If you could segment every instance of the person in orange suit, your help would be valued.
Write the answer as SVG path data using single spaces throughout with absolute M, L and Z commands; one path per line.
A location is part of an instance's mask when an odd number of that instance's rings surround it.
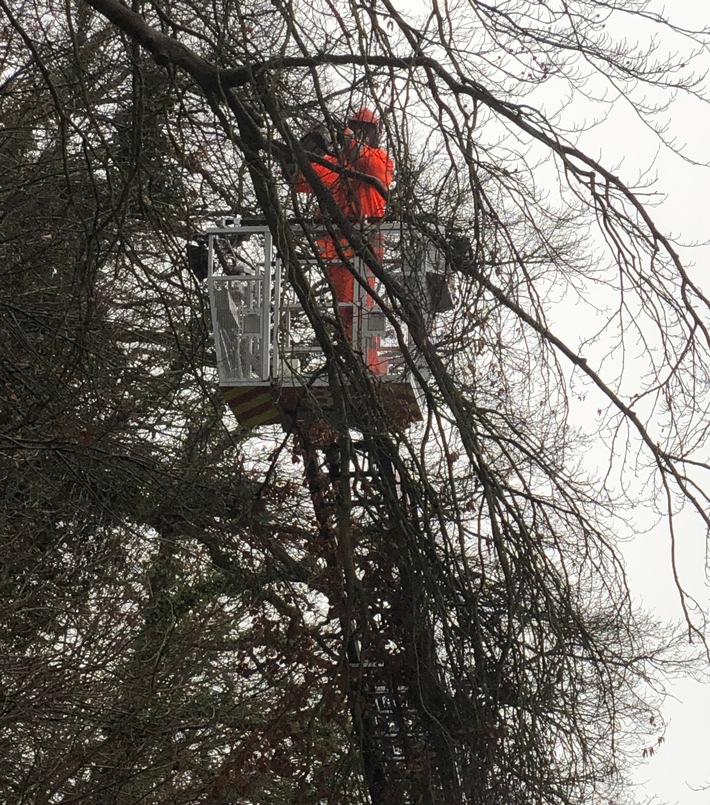
M 338 155 L 324 153 L 321 161 L 312 161 L 311 166 L 319 179 L 331 194 L 333 199 L 349 220 L 355 223 L 375 223 L 383 218 L 386 208 L 388 191 L 393 178 L 394 165 L 387 152 L 379 147 L 380 133 L 380 121 L 374 111 L 364 108 L 349 117 L 344 146 Z M 327 264 L 327 270 L 347 333 L 352 337 L 353 325 L 354 278 L 352 269 L 342 262 L 343 256 L 350 257 L 353 251 L 344 238 L 322 237 L 318 242 L 321 257 Z M 367 350 L 367 364 L 376 375 L 387 374 L 387 365 L 378 356 L 379 336 L 371 337 Z M 370 245 L 376 258 L 381 262 L 383 257 L 383 241 L 380 233 L 375 233 L 370 240 Z M 311 194 L 314 190 L 302 175 L 296 175 L 295 190 Z M 374 288 L 375 278 L 367 269 L 367 283 Z M 366 304 L 369 308 L 374 302 L 368 295 Z

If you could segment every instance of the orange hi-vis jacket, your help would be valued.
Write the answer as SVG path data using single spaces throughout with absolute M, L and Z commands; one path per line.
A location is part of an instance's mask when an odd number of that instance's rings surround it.
M 393 178 L 394 168 L 393 162 L 385 151 L 366 144 L 359 144 L 358 155 L 354 160 L 342 160 L 327 154 L 322 160 L 332 165 L 311 162 L 312 168 L 347 218 L 356 223 L 379 220 L 384 216 L 387 200 L 384 194 L 388 190 Z M 349 335 L 353 334 L 353 311 L 351 306 L 354 298 L 354 277 L 351 269 L 342 264 L 342 259 L 352 257 L 353 251 L 345 239 L 323 235 L 317 240 L 321 258 L 328 263 L 327 272 L 340 308 L 340 314 Z M 378 357 L 379 336 L 370 337 L 370 344 L 366 351 L 367 364 L 376 376 L 387 374 L 387 361 Z M 375 233 L 370 242 L 377 259 L 381 261 L 383 257 L 382 239 L 379 233 Z M 296 180 L 295 189 L 299 192 L 312 193 L 313 189 L 303 176 Z M 367 283 L 374 288 L 375 277 L 367 269 Z M 356 174 L 374 178 L 380 187 L 364 178 L 359 178 Z M 371 307 L 374 301 L 368 295 L 366 306 Z
M 330 155 L 324 156 L 324 161 L 331 163 L 334 167 L 315 162 L 311 163 L 312 167 L 348 219 L 355 221 L 383 218 L 387 201 L 376 185 L 352 174 L 360 174 L 371 177 L 376 180 L 384 190 L 388 190 L 393 178 L 394 166 L 392 160 L 384 150 L 363 144 L 359 146 L 359 155 L 352 161 L 342 160 Z M 300 192 L 313 192 L 311 187 L 303 177 L 296 182 L 296 190 Z
M 394 163 L 385 150 L 363 143 L 358 145 L 357 158 L 350 160 L 329 155 L 322 158 L 329 165 L 312 161 L 311 166 L 346 217 L 353 222 L 377 221 L 384 216 L 387 202 L 385 194 L 393 179 Z M 334 238 L 324 234 L 317 240 L 321 258 L 329 263 L 329 273 L 334 284 L 339 301 L 353 302 L 353 275 L 341 263 L 342 259 L 352 257 L 353 253 L 345 238 Z M 295 188 L 298 192 L 313 193 L 313 188 L 302 175 L 296 179 Z M 376 236 L 370 241 L 377 259 L 382 260 L 382 240 Z M 377 183 L 369 182 L 366 177 L 372 177 Z

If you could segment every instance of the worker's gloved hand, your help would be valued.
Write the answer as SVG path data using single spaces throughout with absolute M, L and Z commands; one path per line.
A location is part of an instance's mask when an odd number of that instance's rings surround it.
M 327 128 L 321 124 L 317 124 L 303 134 L 299 141 L 306 151 L 317 156 L 324 156 L 330 152 L 330 140 Z
M 354 162 L 362 155 L 362 143 L 349 128 L 345 130 L 343 138 L 343 153 L 346 159 L 350 163 Z

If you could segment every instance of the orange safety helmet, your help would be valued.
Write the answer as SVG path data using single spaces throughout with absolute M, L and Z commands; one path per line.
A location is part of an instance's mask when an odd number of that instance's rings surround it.
M 348 124 L 362 124 L 379 125 L 380 121 L 378 116 L 373 110 L 366 108 L 362 108 L 348 118 Z

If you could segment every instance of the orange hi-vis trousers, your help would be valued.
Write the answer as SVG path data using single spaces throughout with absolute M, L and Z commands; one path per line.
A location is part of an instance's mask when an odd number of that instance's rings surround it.
M 366 294 L 364 306 L 355 306 L 355 279 L 352 268 L 330 257 L 326 268 L 328 277 L 332 286 L 346 334 L 352 341 L 354 333 L 361 334 L 366 321 L 364 308 L 372 308 L 375 303 L 373 297 Z M 380 335 L 362 335 L 366 342 L 364 346 L 366 364 L 376 376 L 386 375 L 388 370 L 388 360 L 380 356 Z M 384 253 L 383 238 L 380 232 L 374 234 L 370 241 L 370 245 L 378 261 L 382 263 Z M 370 269 L 366 267 L 366 279 L 369 286 L 374 289 L 376 280 Z M 334 250 L 332 243 L 324 244 L 320 252 L 332 254 Z M 357 315 L 357 328 L 354 320 Z

